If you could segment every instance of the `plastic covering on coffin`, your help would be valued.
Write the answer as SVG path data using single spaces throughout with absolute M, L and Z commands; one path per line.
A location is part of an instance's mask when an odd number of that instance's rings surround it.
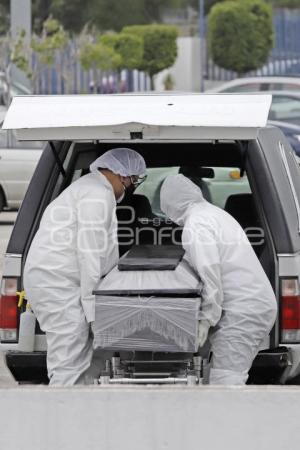
M 94 347 L 116 350 L 136 350 L 170 352 L 195 352 L 197 345 L 198 322 L 200 317 L 200 307 L 201 301 L 200 296 L 202 285 L 199 279 L 185 260 L 182 260 L 175 270 L 169 271 L 119 271 L 116 267 L 100 282 L 96 289 L 95 321 L 92 326 L 94 335 Z M 170 290 L 177 293 L 174 297 L 169 295 Z M 134 295 L 138 290 L 140 295 Z M 152 295 L 146 295 L 150 290 Z M 106 295 L 110 292 L 114 295 Z
M 94 290 L 94 294 L 99 295 L 106 291 L 118 292 L 118 296 L 131 291 L 153 291 L 157 293 L 172 290 L 172 291 L 185 292 L 191 290 L 197 294 L 202 292 L 202 283 L 198 276 L 190 266 L 184 258 L 178 265 L 175 270 L 156 270 L 146 271 L 142 270 L 128 271 L 119 271 L 117 267 L 115 267 L 101 280 Z

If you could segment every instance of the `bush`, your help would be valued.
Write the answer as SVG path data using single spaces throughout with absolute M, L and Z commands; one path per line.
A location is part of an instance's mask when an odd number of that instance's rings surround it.
M 175 83 L 175 82 L 171 74 L 170 73 L 166 75 L 163 81 L 164 87 L 164 89 L 168 91 L 172 91 L 174 89 Z
M 274 38 L 271 7 L 261 0 L 229 0 L 215 5 L 211 10 L 208 21 L 208 45 L 210 54 L 214 62 L 222 68 L 235 71 L 240 74 L 260 68 L 267 60 L 270 52 L 273 46 Z
M 100 42 L 106 46 L 111 48 L 120 56 L 120 60 L 119 69 L 126 69 L 133 70 L 138 68 L 141 66 L 143 55 L 143 39 L 139 36 L 123 33 L 119 33 L 117 34 L 107 34 L 100 37 Z
M 143 40 L 143 48 L 144 46 L 143 57 L 139 69 L 148 73 L 151 79 L 151 87 L 154 88 L 154 75 L 165 69 L 166 69 L 173 65 L 177 56 L 177 45 L 176 41 L 178 34 L 177 28 L 169 25 L 137 25 L 123 28 L 124 33 L 140 36 Z

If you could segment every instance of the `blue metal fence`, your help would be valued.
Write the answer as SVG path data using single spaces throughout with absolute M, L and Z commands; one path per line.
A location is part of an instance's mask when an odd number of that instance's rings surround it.
M 80 64 L 78 54 L 76 41 L 72 41 L 64 51 L 57 54 L 55 60 L 55 64 L 51 67 L 46 66 L 39 63 L 35 55 L 33 55 L 33 68 L 35 66 L 33 82 L 33 89 L 35 94 L 77 94 L 97 92 L 98 93 L 111 93 L 149 90 L 150 86 L 150 81 L 148 76 L 142 72 L 123 70 L 120 74 L 116 71 L 102 72 L 99 70 L 84 71 Z
M 121 79 L 119 82 L 119 74 L 115 72 L 108 72 L 98 73 L 97 80 L 95 84 L 92 72 L 85 72 L 75 67 L 70 73 L 67 78 L 60 76 L 57 69 L 44 67 L 39 74 L 34 84 L 34 93 L 39 94 L 82 94 L 98 92 L 103 94 L 110 93 L 127 92 L 146 91 L 150 89 L 150 80 L 144 73 L 136 71 L 130 71 L 124 70 L 121 74 Z
M 283 9 L 275 11 L 273 20 L 275 33 L 275 43 L 274 48 L 267 63 L 261 68 L 255 71 L 248 72 L 245 76 L 269 76 L 273 75 L 282 76 L 287 76 L 300 75 L 300 10 L 293 10 Z M 206 66 L 206 78 L 210 80 L 221 81 L 225 81 L 233 79 L 237 77 L 237 73 L 222 69 L 212 62 L 208 54 Z

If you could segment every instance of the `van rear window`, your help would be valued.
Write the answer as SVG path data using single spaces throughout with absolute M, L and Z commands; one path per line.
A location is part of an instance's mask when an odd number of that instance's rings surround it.
M 294 191 L 296 196 L 296 200 L 298 203 L 298 205 L 296 205 L 296 208 L 300 208 L 300 170 L 299 161 L 295 153 L 290 149 L 285 148 L 285 154 L 288 166 L 289 172 L 289 176 L 291 177 L 291 181 L 293 185 L 292 187 Z M 300 210 L 298 210 L 299 227 L 300 229 Z
M 153 213 L 159 216 L 163 216 L 160 206 L 160 189 L 165 178 L 169 175 L 173 175 L 181 173 L 191 179 L 201 190 L 205 199 L 219 207 L 224 209 L 229 197 L 234 195 L 247 194 L 251 193 L 247 176 L 240 177 L 240 169 L 232 167 L 200 167 L 179 166 L 175 167 L 151 168 L 147 170 L 147 180 L 137 188 L 136 193 L 146 196 L 150 203 Z

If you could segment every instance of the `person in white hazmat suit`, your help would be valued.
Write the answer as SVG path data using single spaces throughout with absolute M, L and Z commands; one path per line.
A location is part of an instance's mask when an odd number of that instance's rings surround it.
M 202 296 L 203 300 L 199 326 L 199 340 L 200 346 L 204 344 L 210 327 L 214 327 L 209 334 L 212 354 L 209 384 L 238 385 L 245 384 L 253 361 L 262 343 L 270 331 L 275 321 L 277 310 L 276 298 L 268 279 L 244 231 L 235 219 L 225 211 L 209 203 L 203 198 L 201 190 L 190 180 L 182 175 L 174 175 L 166 178 L 161 189 L 161 209 L 172 221 L 183 227 L 182 242 L 187 260 L 199 275 L 204 285 Z
M 90 322 L 94 321 L 95 307 L 92 292 L 95 285 L 118 261 L 117 223 L 115 210 L 117 202 L 121 201 L 127 188 L 139 183 L 146 170 L 145 162 L 141 155 L 130 149 L 117 148 L 108 151 L 91 164 L 89 173 L 73 183 L 60 194 L 45 210 L 40 225 L 29 250 L 24 270 L 24 287 L 27 298 L 47 339 L 47 368 L 51 385 L 62 385 L 85 384 L 92 381 L 88 374 L 93 352 Z

